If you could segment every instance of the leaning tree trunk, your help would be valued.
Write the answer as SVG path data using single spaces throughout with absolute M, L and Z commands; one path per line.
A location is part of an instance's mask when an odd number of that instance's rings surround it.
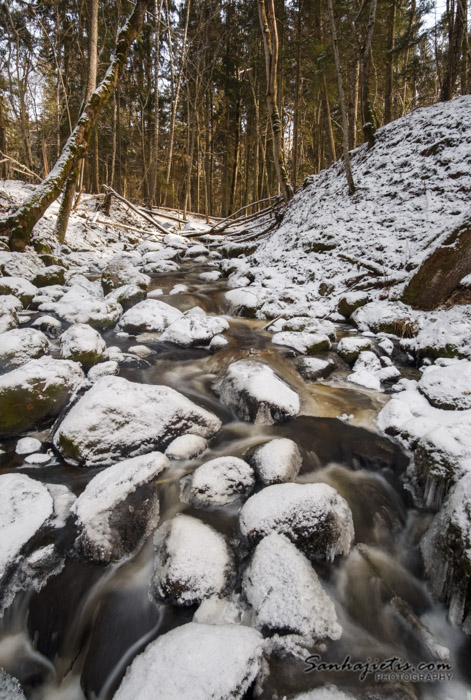
M 293 191 L 289 181 L 284 159 L 282 144 L 282 126 L 277 103 L 277 74 L 278 52 L 278 37 L 274 5 L 274 0 L 267 0 L 267 8 L 264 0 L 258 0 L 259 18 L 263 36 L 266 66 L 267 90 L 267 107 L 271 125 L 274 161 L 277 178 L 283 198 L 286 202 L 292 197 Z
M 103 79 L 88 101 L 58 160 L 49 174 L 26 201 L 11 215 L 0 220 L 0 235 L 8 235 L 11 250 L 23 251 L 30 241 L 32 229 L 50 205 L 60 194 L 66 181 L 85 153 L 92 130 L 97 122 L 102 109 L 112 94 L 123 71 L 130 46 L 141 30 L 149 0 L 137 0 L 131 15 L 119 34 L 113 59 Z
M 461 280 L 467 275 L 471 273 L 471 215 L 449 235 L 446 239 L 422 264 L 414 274 L 403 292 L 402 301 L 414 307 L 426 310 L 432 309 L 444 302 L 456 288 Z

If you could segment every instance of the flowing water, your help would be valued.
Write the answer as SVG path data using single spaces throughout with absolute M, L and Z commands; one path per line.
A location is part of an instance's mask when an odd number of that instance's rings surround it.
M 316 565 L 316 570 L 335 605 L 344 632 L 340 640 L 315 649 L 325 662 L 341 662 L 348 654 L 355 660 L 400 657 L 414 664 L 433 659 L 419 632 L 390 603 L 392 595 L 399 596 L 449 651 L 454 680 L 434 683 L 407 682 L 400 685 L 374 680 L 374 674 L 360 682 L 358 672 L 307 672 L 304 660 L 272 658 L 261 699 L 292 697 L 296 692 L 330 683 L 359 694 L 375 688 L 380 694 L 367 697 L 446 699 L 465 700 L 471 677 L 468 661 L 470 647 L 467 638 L 447 622 L 445 609 L 431 600 L 424 580 L 419 547 L 420 539 L 432 516 L 414 509 L 400 479 L 409 460 L 394 443 L 374 433 L 374 419 L 388 396 L 351 386 L 339 372 L 328 381 L 305 382 L 296 370 L 294 353 L 271 344 L 270 335 L 259 320 L 231 318 L 230 344 L 213 355 L 203 349 L 181 349 L 160 343 L 152 334 L 130 338 L 117 337 L 113 331 L 104 332 L 108 345 L 118 345 L 124 350 L 140 342 L 155 350 L 148 367 L 123 369 L 120 375 L 136 382 L 169 385 L 219 416 L 224 426 L 201 459 L 176 463 L 158 481 L 162 523 L 182 510 L 205 521 L 237 544 L 237 506 L 208 510 L 195 510 L 179 501 L 179 478 L 203 462 L 221 455 L 243 456 L 247 449 L 269 437 L 288 437 L 297 442 L 304 458 L 298 481 L 305 483 L 322 481 L 333 485 L 348 502 L 354 517 L 356 540 L 368 546 L 366 559 L 358 549 L 332 564 Z M 0 665 L 18 678 L 31 700 L 56 700 L 111 699 L 129 663 L 152 639 L 192 619 L 194 608 L 179 608 L 151 601 L 148 592 L 153 556 L 152 537 L 136 555 L 128 560 L 104 567 L 68 558 L 63 572 L 50 578 L 40 593 L 19 593 L 1 622 Z M 268 364 L 301 394 L 302 416 L 274 427 L 243 423 L 219 401 L 211 386 L 230 363 L 241 358 L 260 359 Z M 154 284 L 166 293 L 161 299 L 184 310 L 197 305 L 210 313 L 225 313 L 223 297 L 225 281 L 204 285 L 197 275 L 207 268 L 192 266 L 171 275 L 156 276 Z M 0 445 L 6 451 L 0 458 L 0 474 L 18 469 L 46 483 L 65 484 L 77 495 L 98 470 L 76 468 L 64 463 L 58 454 L 46 467 L 25 468 L 14 452 L 15 439 Z M 70 520 L 60 533 L 64 547 L 70 546 L 75 531 Z M 191 290 L 186 294 L 167 296 L 173 285 L 184 282 Z M 241 567 L 248 553 L 239 547 Z

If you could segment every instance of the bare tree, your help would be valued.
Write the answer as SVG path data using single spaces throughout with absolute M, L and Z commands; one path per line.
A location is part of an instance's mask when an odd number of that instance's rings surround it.
M 59 158 L 49 174 L 26 201 L 11 215 L 0 220 L 0 234 L 9 235 L 10 249 L 22 252 L 30 242 L 32 229 L 53 201 L 57 199 L 67 179 L 78 165 L 85 152 L 93 129 L 104 106 L 112 94 L 123 71 L 130 46 L 141 30 L 149 0 L 137 0 L 132 13 L 127 22 L 119 33 L 114 56 L 104 77 L 88 101 L 72 133 L 69 137 Z
M 277 77 L 277 71 L 279 44 L 274 5 L 274 0 L 258 0 L 259 18 L 263 36 L 266 68 L 267 90 L 267 106 L 271 124 L 273 148 L 274 162 L 277 178 L 283 198 L 287 202 L 292 196 L 293 192 L 285 165 L 282 143 L 282 125 L 278 108 L 277 89 L 278 82 Z

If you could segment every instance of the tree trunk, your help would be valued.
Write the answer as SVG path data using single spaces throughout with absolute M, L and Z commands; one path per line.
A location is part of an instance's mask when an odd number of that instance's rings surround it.
M 159 137 L 160 128 L 159 109 L 159 78 L 160 56 L 160 25 L 163 0 L 154 0 L 153 6 L 155 26 L 155 47 L 154 70 L 153 80 L 154 96 L 154 114 L 151 169 L 151 181 L 149 197 L 150 206 L 155 206 L 157 199 L 158 161 Z
M 350 196 L 355 192 L 355 187 L 351 169 L 349 149 L 348 138 L 348 126 L 342 75 L 341 70 L 340 59 L 334 13 L 332 0 L 328 0 L 328 7 L 331 29 L 333 49 L 337 75 L 340 108 L 341 110 L 343 134 L 343 150 L 345 170 L 348 187 Z
M 370 8 L 367 31 L 367 34 L 361 50 L 360 63 L 361 98 L 362 108 L 363 130 L 365 138 L 371 148 L 374 143 L 374 136 L 376 129 L 376 121 L 371 103 L 369 97 L 369 79 L 370 57 L 370 52 L 374 29 L 377 5 L 377 0 L 370 0 Z
M 282 125 L 278 109 L 277 96 L 278 37 L 274 5 L 274 0 L 267 0 L 267 6 L 264 0 L 258 0 L 259 18 L 263 36 L 266 67 L 267 89 L 267 107 L 270 118 L 275 171 L 283 198 L 286 202 L 292 197 L 293 191 L 288 179 L 288 175 L 284 162 L 284 157 L 282 145 Z
M 384 116 L 384 124 L 389 123 L 392 119 L 392 105 L 393 83 L 394 49 L 395 51 L 395 32 L 397 0 L 391 0 L 388 33 L 388 40 L 386 54 L 386 72 L 385 93 Z
M 456 10 L 455 19 L 451 18 L 453 22 L 450 34 L 447 58 L 447 63 L 440 96 L 441 101 L 451 100 L 453 97 L 455 83 L 459 72 L 461 55 L 466 28 L 466 0 L 456 0 Z
M 414 307 L 426 310 L 432 309 L 444 302 L 455 289 L 461 280 L 471 272 L 471 219 L 468 215 L 466 220 L 451 233 L 445 241 L 428 256 L 411 278 L 402 295 L 402 301 Z
M 0 232 L 6 232 L 10 238 L 10 249 L 22 252 L 30 241 L 32 229 L 53 201 L 57 199 L 66 181 L 84 154 L 93 128 L 97 121 L 103 107 L 113 92 L 124 68 L 129 47 L 140 32 L 149 0 L 137 0 L 130 18 L 119 34 L 114 57 L 103 79 L 88 101 L 58 160 L 49 174 L 17 211 L 0 221 Z

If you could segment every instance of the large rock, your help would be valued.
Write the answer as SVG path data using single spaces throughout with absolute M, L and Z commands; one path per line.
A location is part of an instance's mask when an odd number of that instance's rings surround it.
M 174 321 L 163 333 L 160 340 L 170 342 L 182 347 L 188 347 L 196 345 L 208 345 L 214 336 L 221 333 L 229 328 L 229 324 L 225 318 L 202 315 L 194 315 L 190 316 L 183 316 Z
M 247 461 L 253 466 L 257 477 L 263 484 L 268 485 L 287 482 L 295 479 L 299 472 L 302 462 L 302 457 L 298 447 L 294 441 L 286 438 L 278 438 L 265 443 L 251 451 L 246 457 Z
M 110 262 L 103 271 L 101 281 L 104 292 L 107 294 L 113 290 L 127 284 L 132 284 L 146 291 L 151 281 L 149 276 L 139 272 L 128 260 L 118 259 Z
M 239 416 L 242 420 L 268 424 L 282 421 L 295 416 L 299 413 L 300 407 L 299 396 L 282 380 L 275 373 L 270 367 L 258 361 L 246 360 L 239 360 L 229 366 L 225 375 L 216 388 L 220 395 L 221 400 Z
M 154 570 L 151 587 L 155 596 L 169 601 L 176 605 L 183 606 L 193 605 L 212 595 L 222 595 L 227 592 L 232 582 L 233 574 L 233 559 L 223 536 L 211 527 L 197 519 L 183 514 L 179 514 L 159 527 L 154 538 L 155 549 Z
M 445 367 L 432 366 L 425 369 L 418 384 L 418 388 L 421 393 L 426 396 L 431 405 L 437 408 L 452 410 L 465 410 L 471 408 L 471 362 L 462 360 Z
M 0 295 L 12 295 L 20 299 L 24 307 L 28 306 L 38 291 L 38 288 L 30 282 L 23 278 L 13 276 L 9 277 L 5 276 L 5 277 L 0 278 Z
M 52 311 L 63 320 L 71 324 L 78 323 L 85 323 L 90 325 L 95 328 L 106 328 L 116 324 L 122 313 L 122 307 L 118 302 L 112 299 L 105 299 L 101 298 L 81 285 L 74 284 L 67 293 L 62 296 L 60 300 L 55 302 L 49 301 L 40 304 L 38 308 L 42 311 Z
M 264 302 L 266 294 L 266 291 L 260 289 L 244 287 L 233 289 L 225 293 L 224 297 L 228 305 L 231 314 L 247 317 L 255 317 L 256 313 L 262 306 Z
M 57 265 L 50 265 L 40 270 L 33 279 L 33 283 L 39 288 L 54 285 L 63 285 L 65 282 L 65 273 L 66 271 L 64 267 Z
M 9 313 L 16 313 L 23 310 L 23 305 L 21 301 L 17 297 L 10 294 L 0 295 L 0 314 Z
M 357 360 L 362 351 L 370 350 L 372 346 L 372 341 L 368 338 L 353 336 L 346 336 L 340 340 L 337 347 L 337 351 L 341 358 L 344 359 L 347 363 L 352 364 Z
M 304 378 L 311 381 L 315 381 L 319 379 L 325 379 L 331 375 L 336 368 L 336 365 L 333 359 L 321 359 L 313 357 L 307 357 L 303 358 L 300 358 L 297 364 L 298 370 L 303 377 Z
M 338 312 L 347 318 L 349 318 L 354 311 L 367 303 L 368 299 L 368 295 L 363 292 L 351 292 L 339 298 L 338 307 Z
M 259 632 L 248 627 L 237 625 L 211 625 L 188 623 L 169 632 L 149 644 L 142 654 L 136 657 L 129 668 L 113 700 L 155 700 L 156 696 L 168 700 L 243 700 L 262 671 L 263 665 L 263 640 Z M 180 658 L 183 663 L 175 663 Z
M 230 456 L 223 456 L 211 460 L 198 467 L 193 473 L 182 479 L 181 484 L 181 500 L 198 508 L 213 506 L 224 506 L 250 494 L 255 484 L 255 479 L 252 467 L 242 459 Z
M 106 297 L 106 299 L 111 299 L 117 301 L 125 311 L 145 299 L 146 295 L 145 291 L 140 287 L 134 284 L 126 284 L 112 290 Z
M 299 642 L 308 647 L 313 645 L 316 641 L 328 638 L 337 640 L 343 631 L 338 623 L 334 604 L 324 590 L 315 572 L 310 563 L 284 535 L 272 534 L 263 539 L 258 545 L 244 574 L 243 583 L 243 591 L 255 614 L 255 626 L 267 635 L 295 635 L 300 638 Z
M 8 252 L 4 253 L 0 253 L 0 270 L 5 277 L 14 277 L 23 278 L 28 281 L 32 281 L 38 272 L 44 267 L 44 263 L 36 253 L 30 252 L 25 252 L 21 253 L 15 252 Z
M 106 343 L 98 332 L 88 324 L 74 324 L 67 329 L 60 337 L 60 353 L 62 358 L 79 362 L 86 367 L 89 367 L 104 359 L 106 351 Z
M 172 460 L 189 460 L 198 456 L 207 449 L 207 440 L 201 436 L 193 435 L 181 435 L 173 440 L 168 446 L 164 453 Z
M 19 323 L 17 313 L 12 311 L 8 311 L 10 312 L 0 313 L 0 334 L 4 333 L 18 327 Z
M 55 444 L 67 460 L 90 466 L 105 466 L 125 457 L 134 456 L 157 449 L 165 448 L 177 435 L 187 433 L 210 437 L 220 429 L 221 423 L 217 417 L 198 406 L 178 392 L 169 387 L 134 383 L 119 377 L 108 376 L 100 379 L 93 386 L 74 406 L 59 427 L 54 439 Z
M 0 372 L 6 372 L 21 366 L 30 360 L 38 358 L 48 353 L 49 349 L 49 342 L 47 338 L 41 331 L 30 328 L 10 330 L 0 335 Z
M 12 436 L 41 426 L 58 415 L 84 380 L 84 375 L 79 365 L 71 361 L 57 360 L 47 356 L 30 361 L 18 368 L 0 377 L 0 437 Z
M 449 615 L 454 624 L 462 627 L 469 635 L 471 631 L 471 497 L 471 473 L 467 473 L 451 490 L 441 509 L 432 522 L 421 543 L 421 547 L 425 569 L 429 578 L 431 588 L 436 597 L 449 605 Z
M 77 523 L 80 533 L 75 544 L 76 551 L 82 556 L 100 563 L 107 563 L 118 560 L 134 551 L 158 524 L 159 514 L 159 502 L 156 489 L 152 482 L 159 473 L 169 466 L 169 460 L 159 451 L 125 460 L 105 469 L 92 479 L 75 502 L 72 511 L 77 517 Z
M 330 350 L 331 344 L 327 335 L 307 332 L 302 331 L 298 332 L 282 331 L 274 335 L 272 339 L 273 344 L 290 347 L 302 354 L 313 354 L 319 352 Z
M 263 537 L 274 532 L 285 535 L 312 560 L 326 559 L 333 560 L 337 555 L 348 554 L 354 538 L 352 514 L 347 503 L 334 488 L 324 483 L 304 484 L 287 483 L 269 486 L 249 498 L 242 508 L 240 514 L 240 528 L 243 536 L 252 544 L 257 544 Z
M 134 306 L 124 313 L 118 325 L 121 330 L 134 334 L 138 334 L 148 332 L 162 332 L 172 323 L 183 316 L 182 312 L 168 304 L 155 299 L 147 299 Z

